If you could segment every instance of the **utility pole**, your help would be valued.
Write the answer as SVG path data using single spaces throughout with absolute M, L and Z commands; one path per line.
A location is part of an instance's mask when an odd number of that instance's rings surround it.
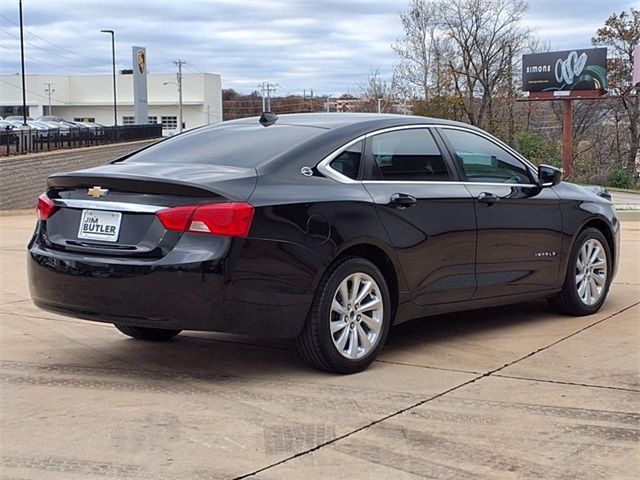
M 51 88 L 53 84 L 49 82 L 44 82 L 47 87 L 46 89 L 45 87 L 45 92 L 48 96 L 48 111 L 47 115 L 51 116 L 52 115 L 52 111 L 51 98 L 52 94 L 55 93 L 55 89 Z
M 23 124 L 26 128 L 27 124 L 26 87 L 25 72 L 24 49 L 23 22 L 22 0 L 19 0 L 19 11 L 20 33 L 21 55 L 21 66 L 22 96 Z
M 179 119 L 178 130 L 181 134 L 183 130 L 183 111 L 182 88 L 182 65 L 187 62 L 179 59 L 173 62 L 178 67 L 177 80 L 178 89 L 179 97 Z
M 327 95 L 326 104 L 326 112 L 329 113 L 330 111 L 330 95 Z
M 271 102 L 270 96 L 271 92 L 275 92 L 277 87 L 280 87 L 278 83 L 273 84 L 269 82 L 262 82 L 260 86 L 261 90 L 262 102 L 262 111 L 264 112 L 266 111 L 271 112 Z
M 260 86 L 261 90 L 262 108 L 262 112 L 265 112 L 266 110 L 266 105 L 265 86 L 266 82 L 262 82 L 262 83 Z

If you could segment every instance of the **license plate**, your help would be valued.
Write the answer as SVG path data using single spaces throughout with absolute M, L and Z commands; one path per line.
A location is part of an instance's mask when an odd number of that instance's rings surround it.
M 78 234 L 78 238 L 83 239 L 97 240 L 109 242 L 116 242 L 118 239 L 122 215 L 120 212 L 115 212 L 88 210 L 83 209 Z

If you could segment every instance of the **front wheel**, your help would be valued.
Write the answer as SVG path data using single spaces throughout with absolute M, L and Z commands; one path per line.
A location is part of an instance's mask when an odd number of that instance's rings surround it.
M 565 281 L 561 292 L 549 300 L 552 306 L 562 313 L 579 316 L 589 315 L 599 311 L 606 298 L 610 284 L 610 273 L 611 269 L 610 250 L 607 240 L 599 230 L 594 228 L 588 228 L 579 234 L 570 253 Z
M 126 335 L 136 339 L 154 341 L 165 341 L 170 339 L 179 334 L 182 330 L 174 330 L 132 326 L 120 324 L 114 324 L 115 327 L 121 332 Z
M 362 371 L 371 364 L 384 345 L 390 324 L 392 307 L 386 280 L 380 271 L 372 262 L 360 257 L 349 257 L 331 267 L 321 281 L 305 326 L 297 341 L 299 349 L 305 358 L 316 368 L 327 371 L 346 374 Z

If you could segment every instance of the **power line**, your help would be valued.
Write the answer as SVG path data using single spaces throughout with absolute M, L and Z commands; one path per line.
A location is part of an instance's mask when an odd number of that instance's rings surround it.
M 57 48 L 64 50 L 76 56 L 88 59 L 95 62 L 95 58 L 88 57 L 88 56 L 77 53 L 65 47 L 63 47 L 41 37 L 26 29 L 24 29 L 25 32 L 36 38 L 37 38 L 46 43 Z M 19 27 L 19 25 L 11 19 L 4 15 L 0 14 L 0 18 L 2 18 L 15 26 Z
M 24 43 L 34 48 L 41 50 L 49 55 L 58 56 L 66 59 L 78 65 L 85 66 L 91 66 L 93 67 L 98 65 L 95 62 L 90 64 L 85 62 L 81 62 L 78 60 L 58 52 L 51 51 L 46 49 L 45 48 L 25 40 Z M 14 34 L 3 28 L 0 28 L 0 32 L 1 31 L 15 39 L 20 40 L 19 36 Z
M 73 68 L 65 67 L 43 61 L 31 56 L 25 54 L 24 56 L 32 61 L 55 68 L 66 71 L 69 70 L 79 73 L 86 73 L 79 70 Z M 18 55 L 21 53 L 16 50 L 10 48 L 0 44 L 0 48 L 2 48 Z

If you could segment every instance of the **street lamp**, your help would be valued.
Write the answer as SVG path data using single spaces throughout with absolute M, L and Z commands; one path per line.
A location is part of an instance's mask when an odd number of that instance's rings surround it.
M 183 109 L 182 94 L 181 81 L 181 77 L 182 76 L 178 75 L 178 82 L 163 82 L 163 86 L 171 84 L 176 86 L 178 90 L 179 96 L 179 119 L 178 132 L 182 134 L 183 128 L 182 129 L 183 115 Z
M 112 60 L 113 82 L 113 94 L 114 116 L 114 126 L 117 127 L 117 103 L 116 82 L 116 78 L 115 55 L 115 35 L 113 30 L 108 30 L 99 30 L 103 33 L 108 33 L 111 35 L 112 51 Z

